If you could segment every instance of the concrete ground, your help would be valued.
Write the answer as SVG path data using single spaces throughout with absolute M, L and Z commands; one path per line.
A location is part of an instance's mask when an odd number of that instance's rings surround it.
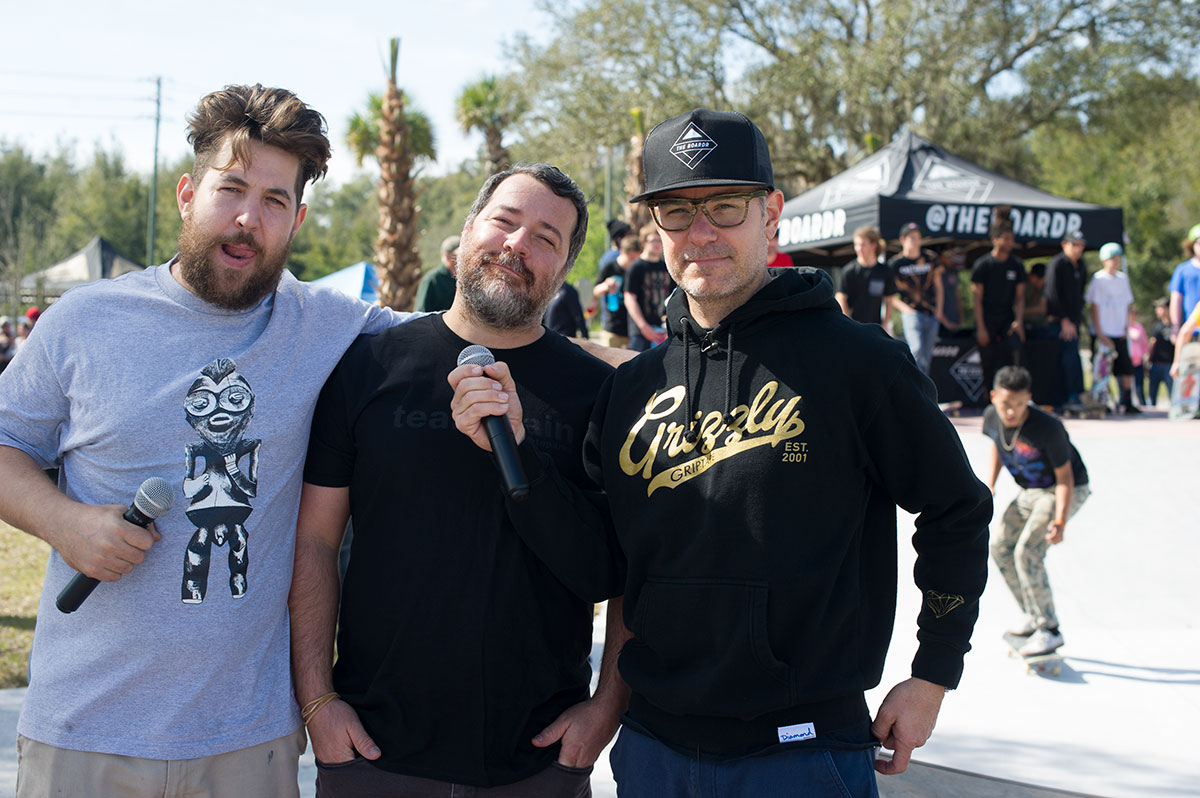
M 947 696 L 934 735 L 905 775 L 879 778 L 884 798 L 1047 798 L 1072 795 L 1117 797 L 1200 796 L 1200 752 L 1191 733 L 1200 712 L 1200 595 L 1200 487 L 1189 455 L 1200 450 L 1200 422 L 1168 422 L 1163 412 L 1140 418 L 1066 422 L 1089 471 L 1093 494 L 1067 529 L 1065 543 L 1053 549 L 1047 560 L 1065 640 L 1063 673 L 1057 678 L 1026 674 L 1022 662 L 1009 658 L 1000 634 L 1016 615 L 1016 606 L 996 571 L 992 571 L 961 687 Z M 901 545 L 898 618 L 882 685 L 868 697 L 875 708 L 891 685 L 905 678 L 915 647 L 915 624 L 920 598 L 911 582 L 912 547 Z M 0 690 L 0 796 L 11 795 L 15 784 L 15 726 L 24 690 Z M 984 475 L 991 444 L 981 435 L 978 415 L 953 419 L 977 474 Z M 595 798 L 614 798 L 615 790 L 605 753 L 597 764 L 592 784 Z M 996 506 L 1002 510 L 1017 490 L 1006 473 L 997 484 Z M 312 796 L 314 773 L 309 753 L 301 763 L 302 795 Z M 912 534 L 913 518 L 900 516 L 902 543 Z

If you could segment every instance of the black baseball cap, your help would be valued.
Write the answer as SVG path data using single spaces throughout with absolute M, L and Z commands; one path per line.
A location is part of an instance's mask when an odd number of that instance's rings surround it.
M 1070 230 L 1062 237 L 1062 243 L 1080 243 L 1087 244 L 1084 236 L 1080 230 Z
M 629 201 L 638 202 L 664 191 L 696 187 L 723 186 L 745 186 L 774 189 L 773 173 L 766 139 L 760 129 L 744 114 L 697 109 L 658 124 L 648 135 L 643 150 L 643 165 L 647 189 Z
M 902 239 L 909 234 L 913 232 L 921 233 L 921 228 L 919 224 L 915 222 L 910 222 L 903 225 L 900 229 L 898 238 Z

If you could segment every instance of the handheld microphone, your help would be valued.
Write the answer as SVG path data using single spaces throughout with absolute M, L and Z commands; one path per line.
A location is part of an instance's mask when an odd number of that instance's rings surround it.
M 484 424 L 505 492 L 514 500 L 524 499 L 528 495 L 529 486 L 517 452 L 517 446 L 511 425 L 506 416 L 489 416 L 484 419 Z M 495 363 L 494 355 L 486 347 L 479 345 L 469 345 L 462 350 L 457 361 L 458 366 L 469 364 L 485 366 Z
M 160 477 L 153 477 L 146 480 L 139 486 L 133 502 L 122 517 L 128 522 L 145 528 L 155 519 L 163 515 L 172 508 L 174 500 L 174 494 L 169 482 Z M 99 580 L 78 572 L 56 598 L 56 606 L 62 613 L 70 613 L 78 609 L 99 583 Z

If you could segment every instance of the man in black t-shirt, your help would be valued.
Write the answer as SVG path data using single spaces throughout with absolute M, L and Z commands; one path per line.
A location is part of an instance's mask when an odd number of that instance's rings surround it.
M 664 320 L 666 300 L 675 286 L 662 257 L 662 236 L 652 223 L 643 227 L 639 233 L 642 248 L 641 257 L 627 268 L 624 287 L 625 305 L 628 315 L 629 348 L 640 353 L 666 340 Z
M 835 291 L 835 296 L 844 314 L 859 322 L 881 324 L 887 329 L 889 325 L 884 321 L 890 317 L 891 298 L 896 292 L 890 267 L 878 260 L 882 246 L 882 239 L 878 230 L 872 226 L 864 226 L 854 230 L 853 239 L 856 258 L 841 269 L 837 276 Z
M 990 406 L 984 412 L 983 433 L 995 443 L 988 483 L 994 495 L 996 481 L 1002 464 L 1022 489 L 1004 513 L 990 544 L 992 557 L 1026 617 L 1008 633 L 1011 637 L 1025 639 L 1018 649 L 1025 657 L 1049 653 L 1064 644 L 1044 563 L 1049 545 L 1062 543 L 1067 522 L 1073 517 L 1089 495 L 1087 470 L 1060 420 L 1032 404 L 1032 378 L 1026 369 L 1008 365 L 996 373 Z
M 1046 312 L 1051 334 L 1056 334 L 1060 341 L 1060 358 L 1066 393 L 1066 403 L 1070 405 L 1078 404 L 1080 395 L 1084 389 L 1083 374 L 1079 351 L 1079 334 L 1083 327 L 1084 287 L 1087 281 L 1088 269 L 1083 257 L 1086 241 L 1081 232 L 1076 230 L 1067 233 L 1061 243 L 1062 251 L 1047 264 L 1044 292 L 1047 302 Z
M 998 368 L 1019 361 L 1019 351 L 1024 342 L 1024 295 L 1027 279 L 1024 263 L 1011 254 L 1015 241 L 1011 226 L 1007 221 L 994 218 L 991 231 L 992 251 L 975 261 L 971 276 L 973 285 L 976 325 L 976 338 L 980 349 L 985 385 L 991 383 Z
M 1170 373 L 1170 368 L 1174 361 L 1175 350 L 1169 313 L 1169 301 L 1165 296 L 1155 301 L 1154 306 L 1157 320 L 1153 326 L 1149 338 L 1149 390 L 1147 397 L 1151 407 L 1156 406 L 1159 390 L 1159 386 L 1165 384 L 1169 401 L 1173 388 L 1173 379 Z
M 920 226 L 911 222 L 904 225 L 900 231 L 901 253 L 888 262 L 898 291 L 893 302 L 900 312 L 905 339 L 918 365 L 924 373 L 928 374 L 932 363 L 933 349 L 936 344 L 940 321 L 944 321 L 943 310 L 943 288 L 941 280 L 941 267 L 933 253 L 922 248 L 922 236 Z
M 525 411 L 515 431 L 522 461 L 548 459 L 572 483 L 587 486 L 580 453 L 588 417 L 611 368 L 541 325 L 542 314 L 582 247 L 587 225 L 586 200 L 570 178 L 544 163 L 495 174 L 485 183 L 464 224 L 458 260 L 458 289 L 451 309 L 385 334 L 357 339 L 327 381 L 315 411 L 296 536 L 295 576 L 290 599 L 295 690 L 318 763 L 318 793 L 324 796 L 459 794 L 465 785 L 482 798 L 503 787 L 505 795 L 569 798 L 587 794 L 590 767 L 614 732 L 628 695 L 615 669 L 615 654 L 626 639 L 619 600 L 611 601 L 604 663 L 595 695 L 589 699 L 592 604 L 621 592 L 620 579 L 582 578 L 572 570 L 577 562 L 530 550 L 517 533 L 493 458 L 454 430 L 448 374 L 468 371 L 479 381 L 516 380 L 507 402 Z M 336 555 L 348 516 L 354 519 L 352 554 L 339 602 Z M 492 347 L 502 364 L 455 366 L 460 352 L 471 343 Z M 613 555 L 606 545 L 591 559 L 600 574 Z M 557 532 L 576 549 L 570 529 L 553 518 Z M 335 623 L 339 656 L 332 666 Z M 493 413 L 504 418 L 509 404 L 500 404 Z
M 636 234 L 629 230 L 618 242 L 617 256 L 601 266 L 593 294 L 602 311 L 601 332 L 601 343 L 606 346 L 616 348 L 624 348 L 629 344 L 628 329 L 628 316 L 624 299 L 624 281 L 628 267 L 639 258 L 641 250 L 641 244 Z

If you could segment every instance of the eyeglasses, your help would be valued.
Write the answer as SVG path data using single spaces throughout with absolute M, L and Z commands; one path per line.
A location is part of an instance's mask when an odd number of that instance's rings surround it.
M 767 196 L 769 192 L 763 189 L 748 193 L 738 193 L 712 196 L 698 199 L 669 198 L 650 200 L 648 204 L 655 221 L 663 230 L 674 232 L 686 230 L 691 226 L 698 208 L 703 211 L 705 216 L 713 226 L 721 228 L 730 228 L 739 226 L 747 219 L 750 200 Z

